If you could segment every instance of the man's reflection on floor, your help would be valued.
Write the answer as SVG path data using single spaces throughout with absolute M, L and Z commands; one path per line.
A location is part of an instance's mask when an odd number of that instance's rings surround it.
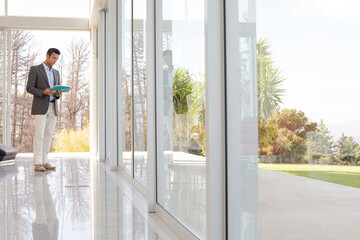
M 35 173 L 34 180 L 34 198 L 36 210 L 36 216 L 35 221 L 32 225 L 33 229 L 33 240 L 58 240 L 59 221 L 57 217 L 54 203 L 50 191 L 47 177 L 47 173 Z

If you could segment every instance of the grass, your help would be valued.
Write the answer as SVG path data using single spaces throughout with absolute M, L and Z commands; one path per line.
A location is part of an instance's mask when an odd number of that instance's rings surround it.
M 360 188 L 360 166 L 349 166 L 327 165 L 322 165 L 300 164 L 269 164 L 259 163 L 259 168 L 290 174 L 298 176 L 306 177 L 320 180 L 352 187 Z

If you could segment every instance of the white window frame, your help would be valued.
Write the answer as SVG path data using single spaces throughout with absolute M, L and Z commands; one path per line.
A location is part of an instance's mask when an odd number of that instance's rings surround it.
M 116 39 L 117 39 L 116 6 L 117 0 L 109 0 L 108 10 L 106 13 L 106 56 L 105 60 L 106 64 L 105 67 L 106 71 L 105 76 L 106 76 L 105 85 L 105 99 L 106 133 L 105 135 L 106 139 L 106 143 L 105 147 L 106 151 L 105 157 L 109 164 L 110 171 L 117 170 L 117 161 L 118 157 L 117 148 L 117 44 Z
M 225 217 L 226 217 L 225 198 L 225 119 L 224 56 L 224 28 L 223 5 L 222 1 L 215 1 L 205 0 L 205 36 L 206 90 L 205 112 L 206 118 L 206 141 L 207 151 L 206 178 L 207 182 L 206 197 L 206 220 L 207 228 L 206 239 L 216 240 L 221 239 L 225 239 L 226 230 Z M 198 238 L 160 206 L 156 201 L 156 146 L 152 146 L 149 156 L 149 163 L 150 163 L 148 175 L 148 200 L 149 212 L 154 210 L 168 225 L 184 239 L 196 239 Z M 153 0 L 148 2 L 148 20 L 149 24 L 159 23 L 156 27 L 149 25 L 147 35 L 149 38 L 147 45 L 162 49 L 162 39 L 160 33 L 155 33 L 156 29 L 161 29 L 161 18 L 160 14 L 156 15 L 155 12 L 161 12 L 161 0 L 156 0 L 156 5 Z M 154 85 L 150 86 L 151 95 L 148 91 L 153 109 L 149 108 L 148 122 L 153 124 L 147 126 L 152 126 L 153 132 L 148 132 L 150 139 L 156 143 L 155 132 L 156 127 L 155 116 L 155 81 L 147 81 Z M 157 63 L 161 62 L 162 56 L 155 55 L 156 50 L 148 48 L 147 56 L 148 58 L 148 69 L 151 68 L 151 72 L 148 76 L 154 78 L 156 66 L 151 63 L 155 58 Z M 154 43 L 155 35 L 161 40 Z
M 207 226 L 206 235 L 206 239 L 216 240 L 221 239 L 227 239 L 227 234 L 226 211 L 232 211 L 226 207 L 226 150 L 225 139 L 226 141 L 225 100 L 226 95 L 225 88 L 225 26 L 224 1 L 217 1 L 205 0 L 205 39 L 206 103 L 205 109 L 206 117 L 206 140 L 207 152 L 206 179 L 207 183 L 206 196 L 206 222 Z M 162 56 L 156 55 L 156 49 L 163 47 L 161 42 L 155 41 L 156 37 L 161 40 L 156 32 L 161 26 L 154 24 L 160 22 L 155 12 L 161 11 L 161 0 L 147 0 L 146 50 L 147 72 L 147 85 L 148 161 L 148 168 L 147 188 L 143 188 L 143 185 L 139 183 L 126 172 L 118 167 L 119 172 L 128 177 L 129 182 L 136 187 L 145 190 L 145 197 L 147 194 L 148 208 L 148 212 L 155 213 L 183 238 L 190 239 L 198 239 L 193 234 L 166 211 L 157 203 L 156 165 L 157 159 L 156 151 L 157 147 L 156 142 L 156 98 L 155 94 L 156 84 L 155 80 L 157 75 L 162 74 L 156 71 L 156 62 L 161 62 Z M 106 73 L 106 79 L 113 82 L 112 84 L 116 83 L 116 66 L 111 65 L 112 71 Z M 116 37 L 111 37 L 112 40 L 107 42 L 111 49 L 116 49 L 117 44 Z M 113 89 L 117 89 L 115 84 L 115 88 L 108 89 L 111 93 L 106 92 L 107 100 L 108 101 L 114 98 L 108 95 L 117 96 Z M 110 154 L 109 164 L 111 169 L 118 164 Z M 107 57 L 107 63 L 112 64 L 116 63 L 116 56 Z M 112 144 L 108 146 L 111 153 L 115 150 L 117 145 Z M 114 25 L 110 25 L 112 30 L 105 30 L 116 33 L 116 28 L 114 31 Z M 111 13 L 111 2 L 116 0 L 109 0 L 109 10 Z M 101 72 L 100 67 L 100 57 L 101 53 L 99 51 L 99 73 Z M 99 108 L 99 122 L 101 128 L 101 116 Z M 116 128 L 116 123 L 112 122 L 105 123 L 110 124 Z M 116 143 L 116 137 L 112 136 L 113 143 Z M 106 70 L 110 70 L 108 65 Z M 101 46 L 100 41 L 99 37 L 99 46 Z M 112 116 L 116 120 L 116 116 Z M 109 61 L 112 58 L 113 62 Z
M 96 82 L 98 86 L 98 102 L 97 106 L 98 118 L 98 155 L 100 161 L 104 161 L 106 157 L 106 146 L 105 148 L 106 140 L 106 130 L 105 126 L 106 122 L 105 111 L 105 90 L 106 70 L 105 72 L 106 66 L 106 22 L 105 24 L 106 19 L 106 15 L 105 11 L 100 11 L 99 14 L 98 38 L 98 73 Z
M 206 122 L 206 137 L 207 159 L 206 171 L 207 181 L 206 197 L 207 203 L 206 207 L 207 211 L 207 239 L 212 240 L 225 239 L 226 233 L 226 207 L 225 202 L 226 190 L 225 179 L 226 175 L 225 162 L 225 88 L 224 62 L 225 60 L 224 51 L 224 30 L 223 1 L 217 1 L 205 0 L 205 26 L 206 82 L 205 90 L 206 92 L 205 110 Z

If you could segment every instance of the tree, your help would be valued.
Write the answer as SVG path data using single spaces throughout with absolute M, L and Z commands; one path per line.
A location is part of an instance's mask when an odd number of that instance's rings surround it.
M 142 31 L 138 32 L 134 31 L 133 36 L 133 100 L 134 108 L 133 106 L 134 114 L 134 151 L 145 151 L 147 148 L 147 121 L 146 123 L 147 117 L 146 101 L 143 101 L 147 98 L 146 83 L 146 62 L 144 42 L 144 35 Z
M 267 120 L 273 118 L 275 111 L 279 109 L 282 102 L 281 98 L 284 94 L 285 90 L 280 88 L 280 86 L 286 78 L 282 77 L 279 68 L 274 66 L 274 63 L 269 51 L 270 43 L 267 38 L 260 38 L 257 43 L 257 67 L 258 89 L 258 114 L 260 118 Z
M 306 136 L 307 132 L 313 131 L 317 131 L 317 123 L 311 122 L 308 119 L 302 111 L 298 111 L 295 109 L 283 109 L 280 111 L 276 111 L 275 115 L 275 119 L 271 122 L 276 128 L 276 135 L 269 144 L 267 154 L 279 155 L 283 162 L 297 163 L 304 162 L 307 148 L 306 145 Z
M 21 152 L 30 152 L 32 149 L 32 139 L 30 139 L 31 131 L 33 129 L 33 121 L 31 117 L 31 102 L 32 96 L 27 93 L 25 89 L 29 70 L 32 65 L 34 65 L 34 61 L 38 54 L 38 50 L 36 48 L 36 43 L 29 31 L 15 30 L 12 33 L 12 46 L 11 73 L 12 90 L 11 107 L 11 144 L 17 148 Z
M 268 121 L 261 119 L 259 119 L 258 124 L 258 132 L 259 140 L 258 145 L 259 155 L 272 155 L 272 150 L 271 143 L 277 136 L 277 127 L 274 123 L 274 121 Z
M 304 112 L 296 110 L 297 109 L 282 109 L 281 111 L 277 111 L 276 114 L 275 120 L 278 127 L 279 128 L 285 128 L 289 130 L 294 134 L 304 139 L 306 138 L 306 133 L 311 131 L 315 131 L 317 128 L 317 123 L 313 122 L 309 122 L 308 118 L 305 116 Z
M 57 130 L 61 130 L 65 128 L 65 123 L 63 105 L 63 97 L 65 96 L 63 96 L 59 98 L 58 103 L 58 114 L 56 124 L 56 128 Z M 60 57 L 56 64 L 57 65 L 56 67 L 59 72 L 60 78 L 63 84 L 64 80 L 64 74 L 65 62 L 64 57 Z
M 352 137 L 348 137 L 343 134 L 345 133 L 342 133 L 342 135 L 340 139 L 338 141 L 336 146 L 338 150 L 339 157 L 341 161 L 348 164 L 352 164 L 355 162 L 356 150 L 359 145 L 360 144 L 356 143 Z
M 189 96 L 189 109 L 188 124 L 187 122 L 188 127 L 188 131 L 187 135 L 190 136 L 190 142 L 188 148 L 188 152 L 193 154 L 197 154 L 201 156 L 206 156 L 206 143 L 205 110 L 205 76 L 202 74 L 194 74 L 190 77 L 192 77 L 192 92 Z
M 333 146 L 332 137 L 330 134 L 330 132 L 321 119 L 318 129 L 315 131 L 311 131 L 307 132 L 307 144 L 308 150 L 309 162 L 314 163 L 330 163 L 330 161 L 333 156 L 333 150 L 332 152 Z
M 67 83 L 71 88 L 70 92 L 63 95 L 65 108 L 64 110 L 65 120 L 65 127 L 69 129 L 75 129 L 82 128 L 89 117 L 89 77 L 87 72 L 89 61 L 89 51 L 88 42 L 87 44 L 83 38 L 77 41 L 73 40 L 70 45 L 68 51 L 70 58 L 66 65 L 68 73 L 67 78 Z

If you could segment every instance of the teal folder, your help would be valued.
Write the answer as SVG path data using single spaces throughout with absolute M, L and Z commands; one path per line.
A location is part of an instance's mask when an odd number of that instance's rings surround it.
M 55 86 L 51 89 L 58 91 L 65 92 L 69 92 L 70 88 L 69 86 L 57 85 Z

